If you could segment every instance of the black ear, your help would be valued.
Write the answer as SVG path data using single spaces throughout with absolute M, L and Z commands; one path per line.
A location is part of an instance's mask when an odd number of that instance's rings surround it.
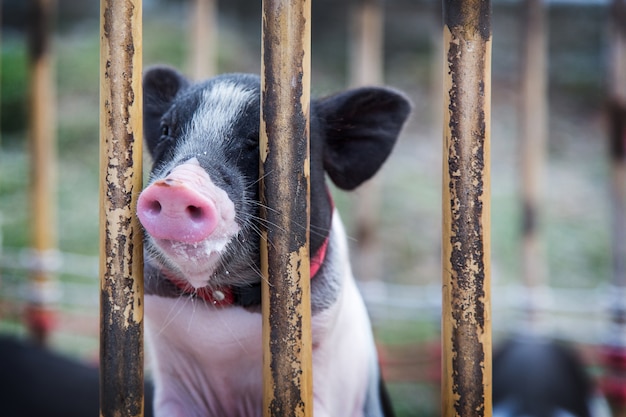
M 144 136 L 146 140 L 149 151 L 153 157 L 155 148 L 161 137 L 161 118 L 166 111 L 170 108 L 173 101 L 179 91 L 189 85 L 189 81 L 175 69 L 163 66 L 156 66 L 145 71 L 143 77 L 143 120 Z
M 388 157 L 411 110 L 411 104 L 403 94 L 386 88 L 367 87 L 351 90 L 315 101 L 314 106 L 317 118 L 323 127 L 325 144 L 323 160 L 325 169 L 334 183 L 342 189 L 351 190 L 372 177 L 379 169 Z

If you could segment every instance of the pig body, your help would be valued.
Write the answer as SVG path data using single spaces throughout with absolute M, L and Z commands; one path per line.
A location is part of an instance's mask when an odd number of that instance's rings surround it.
M 99 372 L 98 368 L 66 356 L 28 341 L 0 334 L 0 416 L 5 417 L 82 417 L 99 415 Z M 144 417 L 152 417 L 153 386 L 148 382 L 144 386 L 145 400 Z
M 493 364 L 493 416 L 501 417 L 593 417 L 593 384 L 580 358 L 571 348 L 556 341 L 532 336 L 508 339 L 494 351 Z
M 259 246 L 262 221 L 259 217 L 258 160 L 260 83 L 257 76 L 238 74 L 224 75 L 193 85 L 173 69 L 160 67 L 147 71 L 144 77 L 144 133 L 154 163 L 150 181 L 138 200 L 138 216 L 146 231 L 145 277 L 148 344 L 153 358 L 156 416 L 262 416 L 262 361 Z M 383 393 L 369 319 L 351 272 L 344 229 L 327 190 L 326 173 L 340 188 L 352 189 L 371 177 L 388 157 L 411 107 L 402 94 L 383 88 L 362 88 L 311 102 L 311 286 L 314 386 L 314 411 L 316 416 L 383 416 L 392 413 Z

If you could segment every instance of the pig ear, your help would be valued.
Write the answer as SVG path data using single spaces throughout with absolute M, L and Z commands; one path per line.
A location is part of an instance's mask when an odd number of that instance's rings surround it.
M 375 174 L 388 157 L 411 110 L 411 104 L 403 94 L 389 89 L 370 87 L 351 90 L 320 100 L 314 103 L 317 114 L 325 128 L 324 168 L 334 183 L 339 187 L 346 190 L 352 190 Z
M 174 69 L 169 67 L 159 66 L 150 68 L 146 70 L 143 76 L 143 117 L 144 135 L 146 139 L 149 150 L 152 153 L 161 136 L 161 118 L 166 111 L 170 108 L 173 101 L 179 91 L 189 85 L 189 81 L 184 76 Z

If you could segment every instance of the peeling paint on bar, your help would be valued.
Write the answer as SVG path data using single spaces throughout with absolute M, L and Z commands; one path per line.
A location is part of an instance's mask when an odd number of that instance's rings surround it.
M 482 0 L 462 1 L 445 0 L 444 4 L 445 84 L 443 196 L 443 366 L 442 403 L 444 416 L 491 416 L 491 345 L 490 278 L 490 82 L 491 48 L 490 3 Z
M 271 226 L 263 231 L 261 254 L 262 272 L 267 279 L 263 279 L 264 407 L 264 416 L 312 416 L 312 352 L 310 307 L 309 252 L 309 139 L 310 59 L 310 1 L 292 2 L 285 0 L 264 0 L 263 5 L 263 40 L 261 122 L 261 141 L 260 152 L 262 181 L 260 185 L 262 207 L 272 208 L 261 213 Z
M 101 0 L 101 20 L 100 143 L 100 197 L 101 201 L 100 228 L 101 243 L 100 264 L 101 290 L 100 415 L 104 417 L 131 416 L 143 416 L 143 277 L 142 232 L 135 214 L 136 199 L 142 187 L 142 132 L 141 73 L 142 67 L 141 18 L 142 0 Z

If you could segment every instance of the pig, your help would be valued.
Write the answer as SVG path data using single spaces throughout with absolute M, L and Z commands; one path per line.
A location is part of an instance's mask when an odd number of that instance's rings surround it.
M 137 200 L 137 215 L 145 231 L 145 293 L 146 332 L 155 384 L 155 415 L 163 417 L 262 416 L 262 396 L 261 283 L 260 262 L 259 173 L 260 78 L 249 74 L 225 74 L 194 84 L 173 68 L 161 66 L 148 69 L 144 75 L 144 139 L 153 163 L 149 181 Z M 389 416 L 393 414 L 381 378 L 369 319 L 351 271 L 344 228 L 329 193 L 326 176 L 340 189 L 352 190 L 373 176 L 389 156 L 412 108 L 405 94 L 388 88 L 364 87 L 310 101 L 310 193 L 311 197 L 310 234 L 314 412 L 317 417 Z
M 7 335 L 0 335 L 0 416 L 5 417 L 76 417 L 97 416 L 99 412 L 99 371 L 96 366 L 77 360 L 36 344 L 30 341 Z M 147 380 L 144 386 L 146 404 L 143 417 L 153 417 L 152 402 L 153 387 Z
M 602 414 L 592 412 L 598 408 L 593 406 L 594 402 L 593 383 L 577 353 L 567 346 L 554 340 L 536 336 L 525 335 L 507 339 L 494 351 L 493 362 L 493 415 L 497 417 L 589 417 Z

